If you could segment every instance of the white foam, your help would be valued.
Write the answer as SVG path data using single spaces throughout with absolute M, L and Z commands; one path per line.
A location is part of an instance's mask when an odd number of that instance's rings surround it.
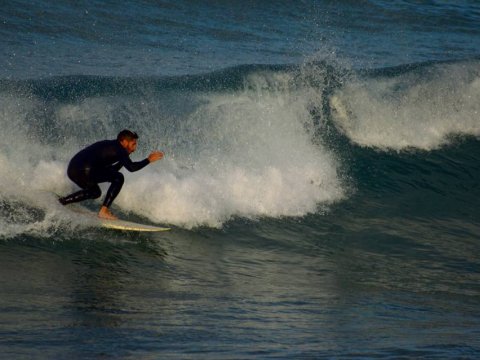
M 177 135 L 188 137 L 188 142 L 195 144 L 196 153 L 188 155 L 193 166 L 178 173 L 179 164 L 173 159 L 166 158 L 162 163 L 155 164 L 141 174 L 132 174 L 118 199 L 118 205 L 148 217 L 154 221 L 171 223 L 187 227 L 204 225 L 217 227 L 235 216 L 254 218 L 260 217 L 301 216 L 316 211 L 319 204 L 329 204 L 342 198 L 344 193 L 337 171 L 338 164 L 331 152 L 319 145 L 314 145 L 312 141 L 312 119 L 307 107 L 311 99 L 306 92 L 292 93 L 278 86 L 276 92 L 266 91 L 263 80 L 261 86 L 252 88 L 250 83 L 246 91 L 232 94 L 218 94 L 205 97 L 202 105 L 184 121 L 183 133 Z
M 427 150 L 435 149 L 449 142 L 449 136 L 454 134 L 480 136 L 480 101 L 480 64 L 476 63 L 458 64 L 438 65 L 429 69 L 429 77 L 417 78 L 415 74 L 407 74 L 392 78 L 369 79 L 348 83 L 331 98 L 330 103 L 336 124 L 352 141 L 362 146 L 399 150 L 411 147 Z

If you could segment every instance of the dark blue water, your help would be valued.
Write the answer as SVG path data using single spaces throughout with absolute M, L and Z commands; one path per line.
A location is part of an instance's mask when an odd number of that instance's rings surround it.
M 310 358 L 477 358 L 480 353 L 480 224 L 479 220 L 480 172 L 480 6 L 476 1 L 240 2 L 76 2 L 16 1 L 3 4 L 0 11 L 0 184 L 0 354 L 7 359 Z M 152 234 L 125 233 L 98 228 L 57 204 L 54 193 L 68 193 L 75 188 L 65 175 L 67 162 L 80 148 L 97 140 L 114 137 L 122 128 L 132 128 L 140 134 L 139 147 L 132 160 L 140 160 L 156 147 L 164 151 L 166 158 L 136 173 L 125 172 L 126 182 L 112 209 L 122 218 L 173 227 L 171 232 Z M 95 211 L 101 203 L 90 200 L 84 205 Z

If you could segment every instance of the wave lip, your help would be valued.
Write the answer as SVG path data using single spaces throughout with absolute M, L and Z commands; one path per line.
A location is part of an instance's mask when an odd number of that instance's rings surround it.
M 480 104 L 477 100 L 480 96 L 480 60 L 433 64 L 427 64 L 403 72 L 401 68 L 388 74 L 359 78 L 349 82 L 335 93 L 330 100 L 330 106 L 335 124 L 349 139 L 360 146 L 399 150 L 410 148 L 416 148 L 424 150 L 432 150 L 449 143 L 452 136 L 457 135 L 480 136 Z

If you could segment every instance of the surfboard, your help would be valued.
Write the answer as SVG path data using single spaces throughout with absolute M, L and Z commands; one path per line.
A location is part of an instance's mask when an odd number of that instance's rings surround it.
M 102 227 L 115 230 L 127 231 L 146 232 L 155 232 L 168 231 L 172 229 L 166 227 L 161 227 L 153 225 L 148 225 L 120 219 L 114 220 L 103 219 L 98 217 L 97 213 L 87 209 L 77 204 L 72 204 L 70 205 L 66 205 L 65 208 L 79 215 L 83 216 L 88 217 L 89 221 Z
M 110 229 L 127 231 L 148 232 L 156 232 L 167 231 L 171 229 L 166 227 L 161 227 L 133 222 L 119 219 L 115 220 L 110 220 L 102 219 L 98 218 L 99 223 L 104 227 Z

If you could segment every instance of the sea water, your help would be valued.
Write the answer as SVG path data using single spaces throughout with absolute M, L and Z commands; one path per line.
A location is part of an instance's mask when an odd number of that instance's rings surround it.
M 0 10 L 0 292 L 0 355 L 7 359 L 314 358 L 477 358 L 480 353 L 480 223 L 479 219 L 480 173 L 480 5 L 475 1 L 299 1 L 283 2 L 149 1 L 116 1 L 15 1 L 3 3 Z M 142 160 L 153 148 L 165 151 L 165 158 L 133 174 L 123 170 L 127 181 L 111 210 L 124 219 L 173 227 L 169 233 L 149 234 L 126 233 L 96 228 L 57 203 L 55 194 L 66 194 L 77 189 L 65 174 L 68 161 L 78 150 L 98 140 L 111 139 L 125 127 L 139 133 L 139 146 L 131 160 Z M 83 203 L 93 211 L 101 205 L 98 200 Z

